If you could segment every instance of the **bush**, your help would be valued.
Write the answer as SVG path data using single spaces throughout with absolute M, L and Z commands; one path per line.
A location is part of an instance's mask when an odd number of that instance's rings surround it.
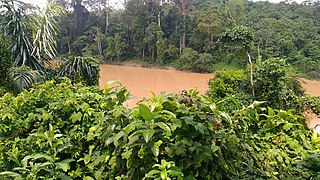
M 28 179 L 149 179 L 169 177 L 173 179 L 295 179 L 304 179 L 311 178 L 315 174 L 311 169 L 298 167 L 301 160 L 314 154 L 314 143 L 310 141 L 311 133 L 304 128 L 302 119 L 291 112 L 260 108 L 258 102 L 246 107 L 234 98 L 233 102 L 235 109 L 223 111 L 223 101 L 211 102 L 206 96 L 199 96 L 197 91 L 192 90 L 176 95 L 165 95 L 155 96 L 127 111 L 122 104 L 130 96 L 125 88 L 118 86 L 101 90 L 95 87 L 85 87 L 78 84 L 73 85 L 69 80 L 63 80 L 59 83 L 50 81 L 32 88 L 29 92 L 25 91 L 15 97 L 9 94 L 0 99 L 0 177 Z
M 304 95 L 304 89 L 299 81 L 286 75 L 288 71 L 288 66 L 285 60 L 281 59 L 269 59 L 259 64 L 255 67 L 254 78 L 254 88 L 256 91 L 255 96 L 255 100 L 266 101 L 269 106 L 276 108 L 288 109 L 292 108 L 295 109 L 298 101 L 298 98 Z
M 102 121 L 107 120 L 109 115 L 115 122 L 118 118 L 122 118 L 125 113 L 126 109 L 122 106 L 123 100 L 127 99 L 128 94 L 125 89 L 117 86 L 112 88 L 101 90 L 94 87 L 85 87 L 78 84 L 72 85 L 70 80 L 63 80 L 59 83 L 50 81 L 30 89 L 30 91 L 24 91 L 15 97 L 9 94 L 7 94 L 0 99 L 0 171 L 0 175 L 21 177 L 25 179 L 57 179 L 69 177 L 86 177 L 88 173 L 83 171 L 83 167 L 89 166 L 86 154 L 91 152 L 95 141 L 91 143 L 93 127 Z M 116 92 L 116 98 L 112 95 Z
M 177 69 L 193 71 L 194 72 L 212 72 L 212 68 L 213 56 L 210 54 L 206 53 L 200 54 L 196 51 L 190 48 L 185 48 L 182 53 L 182 54 L 176 63 L 176 65 L 175 65 Z
M 152 179 L 158 178 L 187 179 L 308 179 L 316 176 L 314 169 L 309 167 L 311 156 L 316 155 L 319 137 L 311 137 L 311 133 L 304 128 L 304 120 L 290 111 L 280 111 L 269 108 L 260 107 L 261 103 L 256 102 L 248 106 L 244 106 L 237 99 L 233 99 L 230 106 L 237 108 L 228 109 L 224 106 L 225 99 L 213 102 L 206 96 L 199 96 L 197 91 L 193 90 L 176 95 L 163 95 L 153 97 L 128 110 L 121 104 L 131 96 L 126 89 L 120 86 L 115 86 L 101 90 L 96 87 L 87 87 L 77 84 L 73 85 L 70 80 L 61 80 L 60 84 L 50 81 L 14 96 L 7 94 L 0 99 L 0 178 L 35 179 Z
M 224 98 L 229 95 L 238 95 L 246 93 L 247 83 L 248 78 L 245 74 L 243 70 L 234 71 L 232 70 L 228 71 L 224 70 L 226 71 L 217 71 L 214 73 L 214 77 L 209 81 L 209 95 L 215 99 L 220 99 Z
M 209 92 L 210 96 L 214 99 L 224 98 L 227 94 L 234 95 L 238 97 L 242 97 L 243 101 L 251 102 L 254 100 L 262 101 L 266 101 L 267 105 L 274 108 L 285 109 L 296 109 L 299 107 L 298 104 L 299 98 L 304 95 L 304 90 L 302 86 L 299 81 L 294 78 L 287 76 L 288 68 L 284 60 L 280 59 L 271 59 L 265 61 L 260 64 L 256 65 L 254 69 L 254 83 L 255 95 L 253 98 L 250 91 L 251 89 L 249 77 L 244 75 L 244 71 L 232 71 L 216 72 L 215 77 L 210 80 L 209 85 L 210 89 Z
M 61 67 L 59 72 L 59 76 L 65 76 L 71 79 L 73 83 L 80 83 L 80 82 L 86 85 L 91 86 L 98 85 L 99 81 L 100 63 L 98 60 L 91 57 L 69 57 L 63 64 Z

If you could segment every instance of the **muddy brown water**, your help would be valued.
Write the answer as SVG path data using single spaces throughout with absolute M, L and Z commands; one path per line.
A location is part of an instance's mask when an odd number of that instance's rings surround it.
M 170 93 L 178 93 L 183 90 L 187 90 L 191 88 L 196 88 L 202 93 L 206 92 L 208 88 L 208 81 L 212 76 L 212 74 L 205 74 L 184 72 L 175 70 L 158 69 L 138 67 L 128 66 L 107 65 L 103 64 L 105 65 L 101 65 L 100 76 L 100 87 L 103 88 L 105 83 L 111 80 L 117 80 L 122 82 L 122 83 L 136 98 L 126 102 L 127 106 L 131 107 L 136 104 L 136 102 L 144 97 L 150 97 L 152 91 L 159 95 L 163 91 Z M 320 81 L 314 81 L 310 80 L 302 79 L 303 85 L 306 89 L 306 93 L 312 95 L 316 96 L 320 96 Z
M 197 88 L 200 92 L 205 93 L 208 88 L 208 81 L 212 76 L 212 74 L 205 74 L 184 72 L 175 70 L 158 69 L 138 67 L 128 66 L 107 65 L 103 64 L 100 68 L 100 86 L 102 89 L 107 81 L 113 80 L 117 80 L 122 82 L 122 83 L 136 98 L 129 101 L 125 104 L 132 107 L 136 102 L 144 97 L 151 97 L 151 91 L 157 94 L 157 95 L 164 91 L 167 93 L 178 93 L 183 90 L 187 90 L 191 88 Z

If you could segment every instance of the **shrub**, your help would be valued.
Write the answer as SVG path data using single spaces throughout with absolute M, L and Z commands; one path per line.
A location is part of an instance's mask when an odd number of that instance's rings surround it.
M 91 57 L 69 57 L 63 64 L 60 69 L 59 76 L 65 76 L 71 79 L 73 83 L 82 83 L 89 86 L 98 85 L 99 81 L 99 78 L 100 64 L 98 60 Z
M 247 92 L 246 91 L 247 76 L 245 75 L 243 70 L 234 71 L 232 70 L 228 71 L 224 70 L 226 71 L 216 71 L 214 74 L 214 78 L 210 79 L 209 84 L 209 95 L 215 99 L 219 99 L 224 98 L 229 95 L 235 95 L 243 93 Z
M 128 93 L 124 88 L 117 86 L 113 88 L 107 88 L 102 91 L 95 87 L 87 87 L 77 84 L 73 85 L 70 80 L 61 80 L 60 84 L 50 80 L 42 85 L 38 85 L 28 91 L 24 91 L 15 97 L 8 93 L 0 99 L 0 171 L 0 175 L 20 177 L 27 179 L 57 179 L 69 177 L 86 177 L 88 173 L 83 171 L 83 166 L 88 166 L 87 162 L 89 161 L 84 154 L 90 153 L 95 143 L 90 141 L 93 127 L 101 121 L 107 120 L 109 115 L 115 121 L 120 118 L 125 114 L 126 109 L 122 106 L 123 100 L 127 99 Z
M 206 53 L 200 54 L 196 51 L 190 48 L 185 48 L 182 53 L 182 54 L 176 63 L 176 65 L 175 65 L 177 69 L 185 70 L 189 70 L 195 72 L 212 72 L 212 68 L 211 67 L 213 60 L 213 56 L 210 54 Z
M 304 90 L 302 86 L 299 81 L 294 78 L 287 76 L 288 68 L 284 60 L 280 59 L 269 59 L 255 66 L 254 75 L 254 83 L 255 95 L 256 96 L 252 97 L 250 90 L 251 89 L 249 77 L 244 75 L 244 71 L 232 71 L 216 72 L 215 77 L 210 80 L 209 85 L 210 88 L 209 91 L 210 96 L 214 99 L 224 98 L 227 94 L 234 95 L 238 97 L 242 97 L 243 100 L 249 102 L 255 100 L 262 101 L 266 101 L 266 105 L 274 108 L 287 109 L 298 109 L 298 104 L 299 98 L 304 95 Z
M 9 94 L 0 99 L 0 177 L 28 179 L 149 179 L 170 177 L 180 179 L 290 179 L 303 179 L 311 178 L 315 173 L 310 169 L 300 167 L 304 158 L 314 154 L 314 143 L 310 141 L 311 133 L 304 128 L 303 119 L 289 111 L 280 111 L 269 108 L 260 108 L 257 102 L 246 107 L 234 98 L 233 102 L 236 109 L 222 111 L 224 100 L 213 102 L 207 97 L 198 95 L 198 91 L 192 90 L 176 95 L 166 95 L 154 96 L 129 110 L 123 107 L 122 103 L 130 96 L 125 88 L 118 86 L 101 90 L 95 87 L 85 87 L 78 84 L 73 85 L 69 80 L 63 80 L 59 83 L 50 81 L 23 92 L 16 97 Z
M 267 104 L 272 107 L 285 109 L 296 108 L 298 98 L 304 95 L 304 90 L 302 86 L 299 81 L 286 75 L 288 71 L 288 66 L 285 60 L 281 59 L 269 59 L 259 64 L 255 67 L 254 80 L 254 87 L 256 91 L 255 98 L 257 100 L 267 101 Z

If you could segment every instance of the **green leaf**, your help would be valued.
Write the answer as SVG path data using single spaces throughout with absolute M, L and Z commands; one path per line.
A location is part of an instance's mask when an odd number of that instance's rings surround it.
M 64 163 L 60 162 L 54 164 L 58 167 L 57 168 L 61 169 L 65 172 L 67 172 L 67 170 L 68 170 L 70 166 L 69 167 L 69 163 L 65 162 Z
M 86 154 L 83 159 L 85 164 L 88 164 L 90 161 L 90 155 L 88 154 Z
M 205 126 L 201 123 L 197 123 L 196 126 L 194 126 L 196 130 L 200 132 L 202 134 L 204 134 L 204 131 L 207 130 L 206 126 Z
M 81 120 L 82 116 L 82 113 L 80 112 L 76 112 L 78 113 L 73 113 L 71 117 L 70 118 L 74 124 L 77 120 L 78 121 Z
M 144 119 L 148 121 L 151 120 L 153 115 L 147 105 L 143 104 L 139 104 L 139 115 L 144 118 Z
M 95 140 L 94 139 L 95 136 L 93 132 L 88 132 L 87 137 L 87 141 Z
M 18 179 L 22 179 L 20 174 L 8 171 L 3 171 L 5 172 L 0 172 L 0 176 L 9 177 L 7 176 L 12 177 L 16 177 Z
M 197 123 L 193 121 L 193 117 L 186 116 L 186 117 L 181 118 L 186 122 L 184 123 L 189 124 L 195 126 L 196 124 Z
M 289 131 L 293 126 L 293 124 L 291 123 L 286 123 L 283 127 L 283 128 L 285 131 Z
M 152 170 L 148 172 L 146 176 L 147 177 L 153 177 L 153 175 L 158 174 L 161 172 L 158 170 Z
M 93 180 L 95 179 L 89 176 L 87 176 L 82 179 L 84 180 Z
M 231 117 L 225 112 L 221 111 L 219 111 L 219 114 L 223 117 L 230 123 L 232 123 Z
M 167 180 L 168 176 L 167 178 L 167 171 L 161 171 L 160 176 L 162 180 Z
M 168 174 L 171 175 L 175 176 L 179 176 L 183 177 L 183 172 L 182 174 L 181 169 L 175 166 L 171 167 L 170 167 L 168 171 L 167 169 Z
M 168 114 L 170 116 L 172 117 L 170 118 L 176 119 L 176 115 L 173 113 L 167 110 L 163 110 L 163 113 Z
M 143 136 L 146 142 L 148 142 L 152 137 L 154 133 L 154 130 L 143 130 Z
M 158 157 L 159 153 L 159 147 L 160 145 L 156 143 L 154 143 L 151 149 L 154 155 L 154 156 Z M 163 142 L 160 140 L 159 140 L 159 141 Z
M 170 127 L 166 124 L 163 122 L 158 122 L 154 124 L 154 125 L 159 127 L 168 133 L 172 132 L 171 131 Z
M 122 158 L 123 159 L 127 159 L 127 161 L 130 157 L 132 153 L 133 149 L 131 148 L 129 149 L 128 149 L 123 153 L 121 154 Z
M 211 147 L 212 154 L 213 153 L 214 153 L 221 147 L 214 145 L 216 144 L 212 144 Z
M 127 134 L 128 134 L 137 127 L 139 127 L 143 125 L 145 125 L 145 123 L 139 122 L 133 122 L 131 123 L 124 128 L 123 127 L 123 131 Z
M 117 141 L 126 134 L 125 133 L 124 131 L 119 131 L 121 132 L 117 133 L 113 139 L 114 145 L 117 146 L 118 146 L 119 142 Z
M 70 162 L 76 161 L 73 159 L 65 159 L 65 160 L 55 163 L 58 167 L 66 172 L 68 170 L 70 166 Z

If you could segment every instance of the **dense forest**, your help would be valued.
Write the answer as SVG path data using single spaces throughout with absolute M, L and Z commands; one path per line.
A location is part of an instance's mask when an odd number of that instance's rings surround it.
M 220 1 L 216 0 L 173 0 L 169 1 L 149 0 L 134 0 L 126 1 L 121 8 L 112 7 L 106 1 L 94 0 L 79 0 L 70 2 L 60 0 L 59 3 L 68 9 L 67 14 L 60 17 L 60 29 L 58 44 L 58 52 L 63 57 L 70 55 L 83 56 L 92 56 L 109 63 L 119 63 L 128 59 L 155 65 L 169 65 L 182 69 L 200 72 L 209 72 L 222 68 L 243 68 L 248 60 L 248 55 L 252 57 L 253 62 L 270 58 L 283 58 L 296 67 L 297 72 L 310 78 L 320 78 L 320 52 L 318 48 L 320 44 L 320 17 L 320 4 L 316 1 L 306 1 L 301 4 L 289 1 L 274 4 L 269 2 L 256 2 L 241 0 Z
M 215 179 L 320 179 L 320 133 L 318 127 L 310 127 L 309 120 L 311 116 L 320 119 L 320 98 L 307 95 L 298 79 L 294 78 L 290 67 L 296 67 L 297 72 L 315 79 L 319 76 L 318 43 L 319 39 L 318 2 L 306 2 L 302 5 L 286 2 L 275 4 L 264 2 L 232 1 L 217 2 L 200 0 L 159 1 L 126 1 L 123 9 L 112 8 L 104 1 L 74 0 L 70 2 L 50 0 L 45 8 L 41 9 L 17 0 L 0 0 L 0 164 L 0 180 L 66 179 L 100 180 L 107 179 L 125 180 L 138 179 L 178 180 Z M 109 81 L 103 89 L 98 87 L 101 62 L 118 63 L 132 60 L 154 66 L 174 66 L 181 69 L 202 72 L 215 71 L 208 83 L 207 93 L 202 94 L 193 89 L 176 94 L 153 94 L 148 98 L 144 98 L 131 108 L 124 105 L 133 95 L 118 81 Z M 55 57 L 64 61 L 60 66 L 53 64 Z M 241 69 L 216 71 L 219 67 Z

